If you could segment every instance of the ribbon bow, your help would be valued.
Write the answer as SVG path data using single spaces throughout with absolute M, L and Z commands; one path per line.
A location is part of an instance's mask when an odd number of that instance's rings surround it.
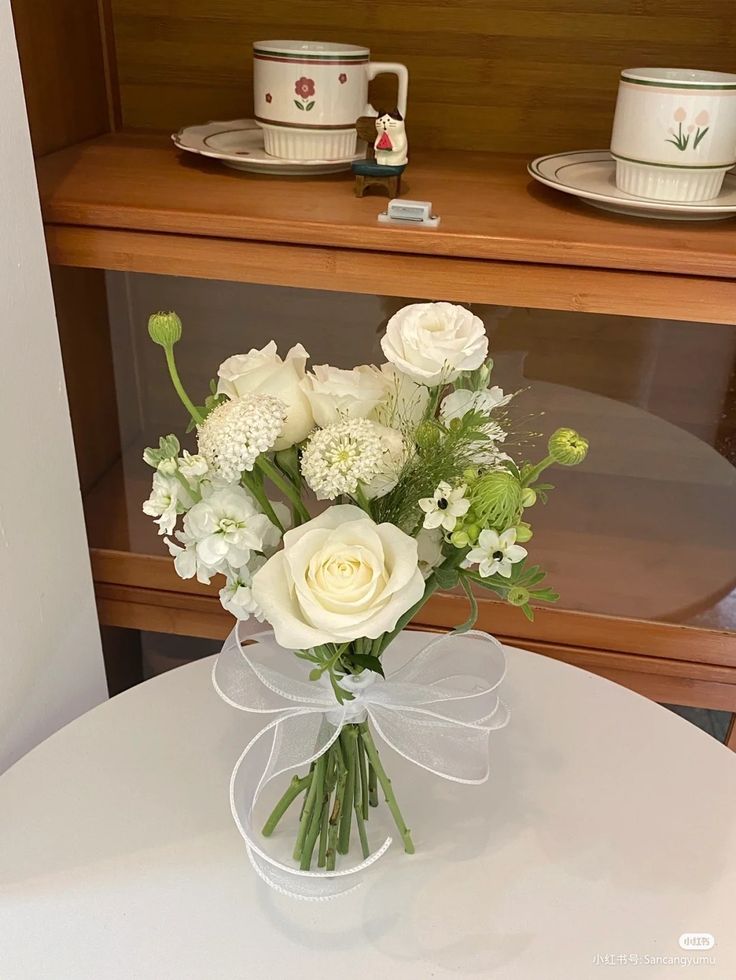
M 356 887 L 361 873 L 383 855 L 393 841 L 389 836 L 378 849 L 357 865 L 332 871 L 302 871 L 287 863 L 288 857 L 265 852 L 262 837 L 253 827 L 254 808 L 264 788 L 279 775 L 308 765 L 327 751 L 337 738 L 343 725 L 368 719 L 377 735 L 405 759 L 443 778 L 463 783 L 482 783 L 489 777 L 488 734 L 507 725 L 510 711 L 495 693 L 505 674 L 505 656 L 500 642 L 479 631 L 439 636 L 385 679 L 368 671 L 340 682 L 354 697 L 339 705 L 327 680 L 308 681 L 304 662 L 277 645 L 271 630 L 241 639 L 239 623 L 226 641 L 213 667 L 213 686 L 225 702 L 241 710 L 273 716 L 244 749 L 233 770 L 230 786 L 231 809 L 255 870 L 272 888 L 296 898 L 329 899 Z M 447 674 L 448 665 L 461 672 Z

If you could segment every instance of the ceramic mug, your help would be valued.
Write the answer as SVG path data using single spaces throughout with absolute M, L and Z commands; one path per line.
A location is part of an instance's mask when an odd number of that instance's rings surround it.
M 616 184 L 619 189 L 634 196 L 657 200 L 691 202 L 710 200 L 718 195 L 726 172 L 736 161 L 736 75 L 692 69 L 639 68 L 624 70 L 621 74 L 611 142 L 611 152 L 616 161 Z
M 343 160 L 355 155 L 357 140 L 355 124 L 359 117 L 376 113 L 368 103 L 368 82 L 380 74 L 389 73 L 398 76 L 398 109 L 405 116 L 408 85 L 408 70 L 403 64 L 371 62 L 369 49 L 340 42 L 276 41 L 254 41 L 254 96 L 255 118 L 264 131 L 265 151 L 271 155 L 289 160 Z

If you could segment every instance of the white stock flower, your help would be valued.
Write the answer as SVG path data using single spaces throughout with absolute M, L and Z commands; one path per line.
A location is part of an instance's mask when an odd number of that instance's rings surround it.
M 442 302 L 409 305 L 400 310 L 389 320 L 381 345 L 386 358 L 415 381 L 431 387 L 454 380 L 461 372 L 478 369 L 485 360 L 488 348 L 488 341 L 483 323 L 480 319 L 462 306 Z
M 176 524 L 177 514 L 181 513 L 193 504 L 192 498 L 186 490 L 176 475 L 170 475 L 158 469 L 153 475 L 152 488 L 150 496 L 142 505 L 143 512 L 148 516 L 156 518 L 155 522 L 159 527 L 159 535 L 171 534 Z
M 176 531 L 175 536 L 181 545 L 167 537 L 163 538 L 170 554 L 174 559 L 174 567 L 177 574 L 183 579 L 189 579 L 196 576 L 198 582 L 208 585 L 213 575 L 226 571 L 224 564 L 213 566 L 207 564 L 198 557 L 196 547 L 196 541 L 181 531 Z
M 387 382 L 388 390 L 387 397 L 376 408 L 372 417 L 381 424 L 406 431 L 415 429 L 423 419 L 429 402 L 429 393 L 425 384 L 419 384 L 390 363 L 383 363 L 380 369 Z
M 424 581 L 418 567 L 416 540 L 390 524 L 376 524 L 354 505 L 330 506 L 322 515 L 284 534 L 284 548 L 269 559 L 253 578 L 252 594 L 272 626 L 278 643 L 288 649 L 308 649 L 321 644 L 349 642 L 359 637 L 375 638 L 394 628 L 400 617 L 423 597 Z
M 201 479 L 208 473 L 209 467 L 206 459 L 201 454 L 193 455 L 184 449 L 183 456 L 178 459 L 178 465 L 179 471 L 186 480 L 193 486 L 198 486 Z
M 309 401 L 316 424 L 323 428 L 338 421 L 355 418 L 368 418 L 388 393 L 388 379 L 373 365 L 364 365 L 345 370 L 327 365 L 317 365 L 305 377 L 301 385 Z
M 378 473 L 384 460 L 380 434 L 381 427 L 367 419 L 353 419 L 336 423 L 314 432 L 307 443 L 302 454 L 301 469 L 304 479 L 320 500 L 333 499 L 341 494 L 355 494 L 359 483 L 368 484 Z
M 477 546 L 468 553 L 465 560 L 470 564 L 478 564 L 481 577 L 486 578 L 497 573 L 506 578 L 511 577 L 512 565 L 527 557 L 527 550 L 516 543 L 517 532 L 515 528 L 510 528 L 499 535 L 495 530 L 485 529 L 480 533 Z
M 444 423 L 460 418 L 472 411 L 489 416 L 493 410 L 506 405 L 512 400 L 513 394 L 505 394 L 500 387 L 495 386 L 488 389 L 476 391 L 465 389 L 457 389 L 444 398 L 440 407 L 440 418 Z
M 285 407 L 280 399 L 264 394 L 254 394 L 227 401 L 213 409 L 197 429 L 198 445 L 201 454 L 216 473 L 229 482 L 238 481 L 243 471 L 252 471 L 259 455 L 273 448 L 283 427 Z
M 284 360 L 278 355 L 276 343 L 272 341 L 261 349 L 253 349 L 246 354 L 233 355 L 221 364 L 218 370 L 219 381 L 217 391 L 233 399 L 252 393 L 262 393 L 277 397 L 286 406 L 286 419 L 280 435 L 274 447 L 277 451 L 284 450 L 305 439 L 314 426 L 314 422 L 309 401 L 301 386 L 301 382 L 305 375 L 306 362 L 309 356 L 301 344 L 291 347 Z
M 365 496 L 370 500 L 382 497 L 389 492 L 396 486 L 402 469 L 407 460 L 408 452 L 406 443 L 401 433 L 395 429 L 373 423 L 373 430 L 380 440 L 381 450 L 381 458 L 378 468 L 373 477 L 363 484 Z
M 456 528 L 457 518 L 466 514 L 470 507 L 470 501 L 465 498 L 466 487 L 464 485 L 454 488 L 446 482 L 441 482 L 435 491 L 433 497 L 419 499 L 419 506 L 425 515 L 422 527 L 429 530 L 437 528 L 441 528 L 448 532 L 452 532 Z
M 416 536 L 418 551 L 419 567 L 424 579 L 428 578 L 434 569 L 442 563 L 444 557 L 442 549 L 443 535 L 439 528 L 429 530 L 422 528 Z
M 256 571 L 265 563 L 265 559 L 260 556 L 254 556 L 249 564 L 238 570 L 231 570 L 227 575 L 226 585 L 219 592 L 220 602 L 224 609 L 229 612 L 238 620 L 246 620 L 253 616 L 261 623 L 264 618 L 263 612 L 253 596 L 252 589 L 252 578 Z
M 252 551 L 261 551 L 271 537 L 273 525 L 265 515 L 259 512 L 250 494 L 235 484 L 225 489 L 213 492 L 210 496 L 195 504 L 184 517 L 182 541 L 186 543 L 195 542 L 196 558 L 208 568 L 219 570 L 224 562 L 237 570 L 249 561 Z

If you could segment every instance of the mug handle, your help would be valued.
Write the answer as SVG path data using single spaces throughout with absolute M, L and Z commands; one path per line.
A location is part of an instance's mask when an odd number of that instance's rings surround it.
M 408 70 L 405 65 L 397 63 L 370 62 L 368 65 L 368 81 L 373 80 L 377 75 L 385 73 L 397 75 L 398 81 L 398 108 L 403 118 L 405 118 L 406 114 L 408 87 Z

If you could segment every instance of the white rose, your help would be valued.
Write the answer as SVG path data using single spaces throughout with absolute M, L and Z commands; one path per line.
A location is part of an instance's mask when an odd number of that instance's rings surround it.
M 292 347 L 283 361 L 278 354 L 275 342 L 271 341 L 261 350 L 253 349 L 247 354 L 233 355 L 221 364 L 218 371 L 217 393 L 223 393 L 232 399 L 254 392 L 268 394 L 278 398 L 287 408 L 287 417 L 280 436 L 274 445 L 275 451 L 286 449 L 306 438 L 315 425 L 309 401 L 300 385 L 305 375 L 305 366 L 309 355 L 301 344 Z
M 302 382 L 302 387 L 310 403 L 316 424 L 322 428 L 347 418 L 368 418 L 380 402 L 387 397 L 388 389 L 388 381 L 377 368 L 371 365 L 363 365 L 348 371 L 326 365 L 319 365 L 314 367 L 312 372 L 307 374 Z
M 252 595 L 272 626 L 278 643 L 288 649 L 307 649 L 326 643 L 351 641 L 359 637 L 375 638 L 393 629 L 401 616 L 422 598 L 425 583 L 418 567 L 417 542 L 392 524 L 375 524 L 361 509 L 351 505 L 337 505 L 329 508 L 316 518 L 284 534 L 284 549 L 272 557 L 253 577 Z
M 380 369 L 388 384 L 388 393 L 386 399 L 379 404 L 373 414 L 375 421 L 394 428 L 416 428 L 424 417 L 429 401 L 429 393 L 424 384 L 419 384 L 403 373 L 390 363 L 384 363 Z
M 501 387 L 495 386 L 487 390 L 473 391 L 466 389 L 457 389 L 443 399 L 440 409 L 440 417 L 443 422 L 448 422 L 454 419 L 459 419 L 471 411 L 489 415 L 493 410 L 509 403 L 513 397 L 513 394 L 505 395 Z
M 396 486 L 402 469 L 407 459 L 407 446 L 401 433 L 395 429 L 384 426 L 377 423 L 373 423 L 375 431 L 381 441 L 382 457 L 378 470 L 369 482 L 363 484 L 364 493 L 369 500 L 382 497 Z
M 431 387 L 454 380 L 461 372 L 478 369 L 487 357 L 488 342 L 483 321 L 462 306 L 441 302 L 409 305 L 398 311 L 389 321 L 381 345 L 387 359 L 416 381 Z

